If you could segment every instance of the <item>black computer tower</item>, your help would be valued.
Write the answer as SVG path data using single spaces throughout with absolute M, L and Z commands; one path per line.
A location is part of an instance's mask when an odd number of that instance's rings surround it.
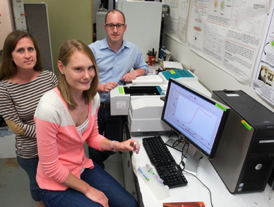
M 241 90 L 237 91 L 232 91 L 224 90 L 222 91 L 213 91 L 212 98 L 221 102 L 227 105 L 231 108 L 219 145 L 215 157 L 211 162 L 214 167 L 229 191 L 229 192 L 233 194 L 255 192 L 263 191 L 267 183 L 273 168 L 274 162 L 274 113 L 268 109 Z

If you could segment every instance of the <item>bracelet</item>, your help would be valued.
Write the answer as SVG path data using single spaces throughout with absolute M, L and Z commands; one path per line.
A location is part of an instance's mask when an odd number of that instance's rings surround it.
M 114 150 L 114 144 L 113 146 L 114 141 L 111 141 L 110 143 L 110 147 L 112 150 L 112 151 L 116 152 L 115 148 Z

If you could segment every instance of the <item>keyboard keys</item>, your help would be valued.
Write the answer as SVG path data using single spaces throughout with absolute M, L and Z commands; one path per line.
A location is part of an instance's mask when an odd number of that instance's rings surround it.
M 143 145 L 151 162 L 155 167 L 159 176 L 164 180 L 164 184 L 169 186 L 170 188 L 179 187 L 187 185 L 188 182 L 182 173 L 182 169 L 181 168 L 175 161 L 172 155 L 165 144 L 160 136 L 154 136 L 152 137 L 147 137 L 143 138 Z

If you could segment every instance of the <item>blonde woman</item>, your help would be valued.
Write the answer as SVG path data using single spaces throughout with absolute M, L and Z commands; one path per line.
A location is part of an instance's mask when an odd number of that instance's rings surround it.
M 96 62 L 92 52 L 83 42 L 76 40 L 69 40 L 64 43 L 60 49 L 58 61 L 58 87 L 46 93 L 41 99 L 39 103 L 35 114 L 36 130 L 38 141 L 39 162 L 37 176 L 37 181 L 41 189 L 41 196 L 44 202 L 47 206 L 82 207 L 89 206 L 118 207 L 125 206 L 134 207 L 139 206 L 133 196 L 129 193 L 112 177 L 98 165 L 90 159 L 86 157 L 84 150 L 84 143 L 101 151 L 134 151 L 138 153 L 139 145 L 135 140 L 130 139 L 124 142 L 110 141 L 98 133 L 97 114 L 100 104 L 100 99 L 97 92 L 98 80 L 98 74 Z

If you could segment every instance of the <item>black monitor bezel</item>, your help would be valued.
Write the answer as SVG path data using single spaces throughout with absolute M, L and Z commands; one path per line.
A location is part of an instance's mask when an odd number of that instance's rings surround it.
M 190 143 L 195 147 L 202 153 L 210 159 L 213 159 L 216 153 L 221 137 L 223 131 L 225 126 L 226 120 L 227 120 L 230 109 L 230 108 L 222 103 L 218 102 L 218 101 L 199 92 L 183 83 L 171 78 L 172 79 L 169 79 L 167 91 L 166 93 L 164 106 L 162 111 L 161 120 L 169 126 L 170 126 L 172 130 L 174 130 L 177 134 L 182 135 L 181 131 L 179 130 L 166 120 L 165 120 L 164 116 L 166 109 L 168 101 L 169 101 L 170 87 L 171 84 L 174 83 L 183 88 L 198 96 L 203 99 L 204 99 L 213 104 L 218 104 L 225 108 L 227 110 L 225 110 L 221 120 L 220 125 L 215 137 L 214 143 L 212 147 L 211 152 L 209 153 L 205 151 L 188 137 L 184 134 L 183 135 L 184 136 L 186 141 Z

